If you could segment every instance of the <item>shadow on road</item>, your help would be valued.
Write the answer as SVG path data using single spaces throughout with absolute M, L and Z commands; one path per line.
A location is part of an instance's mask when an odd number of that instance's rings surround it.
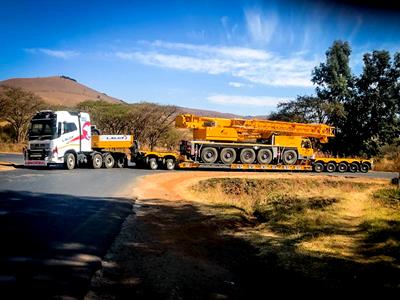
M 13 298 L 27 297 L 40 299 L 66 296 L 82 298 L 87 291 L 92 274 L 101 267 L 101 260 L 119 232 L 123 221 L 132 211 L 132 206 L 126 199 L 114 198 L 74 197 L 75 196 L 11 191 L 0 191 L 0 235 L 1 239 L 0 256 L 0 286 L 1 296 L 8 294 Z

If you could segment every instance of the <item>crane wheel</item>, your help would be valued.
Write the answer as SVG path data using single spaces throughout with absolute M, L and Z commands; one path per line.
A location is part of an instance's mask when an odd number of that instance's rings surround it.
M 148 165 L 151 170 L 157 170 L 158 168 L 158 163 L 156 159 L 157 158 L 150 158 L 148 162 Z
M 97 153 L 93 155 L 92 160 L 92 165 L 94 169 L 100 169 L 102 167 L 103 161 L 102 155 L 99 153 Z
M 105 156 L 104 154 L 103 161 L 104 167 L 108 169 L 114 167 L 115 161 L 114 157 L 109 153 L 108 152 Z
M 318 163 L 314 163 L 313 168 L 314 171 L 318 173 L 319 173 L 323 172 L 324 168 L 324 164 L 320 162 L 316 162 Z
M 334 172 L 336 169 L 336 164 L 333 162 L 329 162 L 326 166 L 326 171 L 330 173 Z
M 351 163 L 349 167 L 349 171 L 353 173 L 357 172 L 359 168 L 358 164 L 353 162 L 354 163 Z
M 240 157 L 241 162 L 245 164 L 250 164 L 254 163 L 255 159 L 256 159 L 256 155 L 254 150 L 250 148 L 245 148 L 241 150 Z
M 365 173 L 367 173 L 368 172 L 370 168 L 368 164 L 366 163 L 362 163 L 360 166 L 360 172 Z
M 171 159 L 166 159 L 165 162 L 165 169 L 170 170 L 176 169 L 175 168 L 175 163 L 174 159 L 173 159 L 169 158 Z
M 64 167 L 69 170 L 71 170 L 75 168 L 76 164 L 76 159 L 74 154 L 72 153 L 67 153 L 64 158 Z
M 273 158 L 273 154 L 271 150 L 269 149 L 260 149 L 258 152 L 257 157 L 258 163 L 263 164 L 269 164 L 271 163 Z
M 293 165 L 297 162 L 298 158 L 297 152 L 295 150 L 291 149 L 289 150 L 285 150 L 282 155 L 282 160 L 285 165 Z
M 236 158 L 236 153 L 235 149 L 231 148 L 224 148 L 221 150 L 220 157 L 221 161 L 225 164 L 231 164 L 235 162 Z
M 212 147 L 205 147 L 201 152 L 201 158 L 203 162 L 208 163 L 215 163 L 217 160 L 218 156 L 218 152 L 216 148 Z
M 341 173 L 346 172 L 348 169 L 348 165 L 346 164 L 348 163 L 343 162 L 339 163 L 337 167 L 337 171 Z

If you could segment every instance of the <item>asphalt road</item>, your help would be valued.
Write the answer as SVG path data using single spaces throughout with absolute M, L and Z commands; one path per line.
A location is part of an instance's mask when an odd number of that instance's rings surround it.
M 101 267 L 101 260 L 120 231 L 122 223 L 128 215 L 134 213 L 131 199 L 129 197 L 130 189 L 136 177 L 150 173 L 150 170 L 124 169 L 95 170 L 87 169 L 77 169 L 70 171 L 59 169 L 32 169 L 19 168 L 11 171 L 0 171 L 0 289 L 2 299 L 26 297 L 44 299 L 42 298 L 64 297 L 81 298 L 85 295 L 93 273 Z M 22 165 L 22 156 L 13 154 L 0 154 L 0 161 L 9 161 Z

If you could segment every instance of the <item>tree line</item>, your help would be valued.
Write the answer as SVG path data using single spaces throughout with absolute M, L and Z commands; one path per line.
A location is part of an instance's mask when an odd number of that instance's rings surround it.
M 352 71 L 349 64 L 351 52 L 351 48 L 348 42 L 335 41 L 326 53 L 326 61 L 315 67 L 313 71 L 311 80 L 315 86 L 315 95 L 302 95 L 291 101 L 279 104 L 277 112 L 271 114 L 270 119 L 298 122 L 317 123 L 325 123 L 336 127 L 336 138 L 330 140 L 322 149 L 335 155 L 358 156 L 373 156 L 377 155 L 386 148 L 400 149 L 400 53 L 395 53 L 392 58 L 387 50 L 377 50 L 370 53 L 365 53 L 363 57 L 363 69 L 360 75 L 355 75 Z

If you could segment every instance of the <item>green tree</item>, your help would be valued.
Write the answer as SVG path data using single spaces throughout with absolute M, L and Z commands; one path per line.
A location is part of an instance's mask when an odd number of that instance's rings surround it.
M 11 126 L 14 132 L 14 141 L 18 143 L 24 141 L 26 138 L 30 121 L 34 114 L 45 107 L 44 101 L 38 96 L 31 92 L 25 91 L 21 88 L 6 86 L 0 86 L 0 119 L 6 120 Z

